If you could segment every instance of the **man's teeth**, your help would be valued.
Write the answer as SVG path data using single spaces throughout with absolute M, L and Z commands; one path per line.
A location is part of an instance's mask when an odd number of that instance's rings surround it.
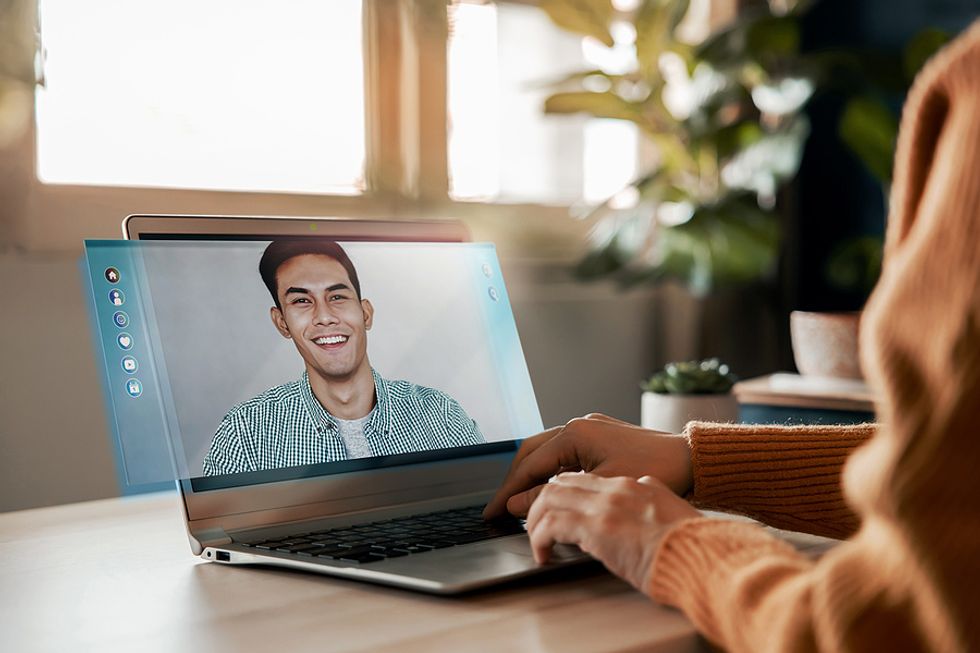
M 314 340 L 315 344 L 321 345 L 330 344 L 338 344 L 344 342 L 346 342 L 348 338 L 345 336 L 331 336 L 329 337 L 319 337 Z

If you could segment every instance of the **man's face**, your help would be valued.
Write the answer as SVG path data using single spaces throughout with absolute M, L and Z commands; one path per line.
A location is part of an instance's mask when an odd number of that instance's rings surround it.
M 271 316 L 274 324 L 282 335 L 293 340 L 310 373 L 316 373 L 326 380 L 346 380 L 366 364 L 366 331 L 372 326 L 373 308 L 369 301 L 358 299 L 346 270 L 339 262 L 325 255 L 307 254 L 288 259 L 277 270 L 277 293 L 281 308 L 272 307 Z

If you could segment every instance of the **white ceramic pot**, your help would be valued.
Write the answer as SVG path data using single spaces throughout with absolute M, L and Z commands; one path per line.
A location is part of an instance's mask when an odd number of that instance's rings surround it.
M 678 395 L 643 392 L 641 399 L 641 423 L 643 427 L 671 433 L 681 433 L 689 421 L 734 422 L 738 420 L 738 403 L 733 393 L 708 395 L 702 394 Z
M 793 311 L 790 315 L 790 330 L 794 360 L 801 375 L 823 377 L 855 379 L 864 378 L 860 367 L 859 344 L 859 333 L 860 313 L 819 313 L 799 311 Z

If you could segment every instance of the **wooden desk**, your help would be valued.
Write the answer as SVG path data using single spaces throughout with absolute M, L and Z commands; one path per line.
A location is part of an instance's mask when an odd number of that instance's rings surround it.
M 600 568 L 580 569 L 458 598 L 440 598 L 292 571 L 212 565 L 191 556 L 175 494 L 167 493 L 0 514 L 0 651 L 247 651 L 251 650 L 300 651 L 561 651 L 698 651 L 707 649 L 683 614 L 657 605 Z

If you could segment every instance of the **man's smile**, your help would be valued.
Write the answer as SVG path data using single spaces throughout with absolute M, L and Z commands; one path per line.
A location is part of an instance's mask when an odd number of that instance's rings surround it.
M 323 336 L 319 336 L 313 339 L 312 342 L 321 348 L 330 349 L 337 348 L 344 345 L 348 341 L 349 337 L 345 335 L 325 335 Z

